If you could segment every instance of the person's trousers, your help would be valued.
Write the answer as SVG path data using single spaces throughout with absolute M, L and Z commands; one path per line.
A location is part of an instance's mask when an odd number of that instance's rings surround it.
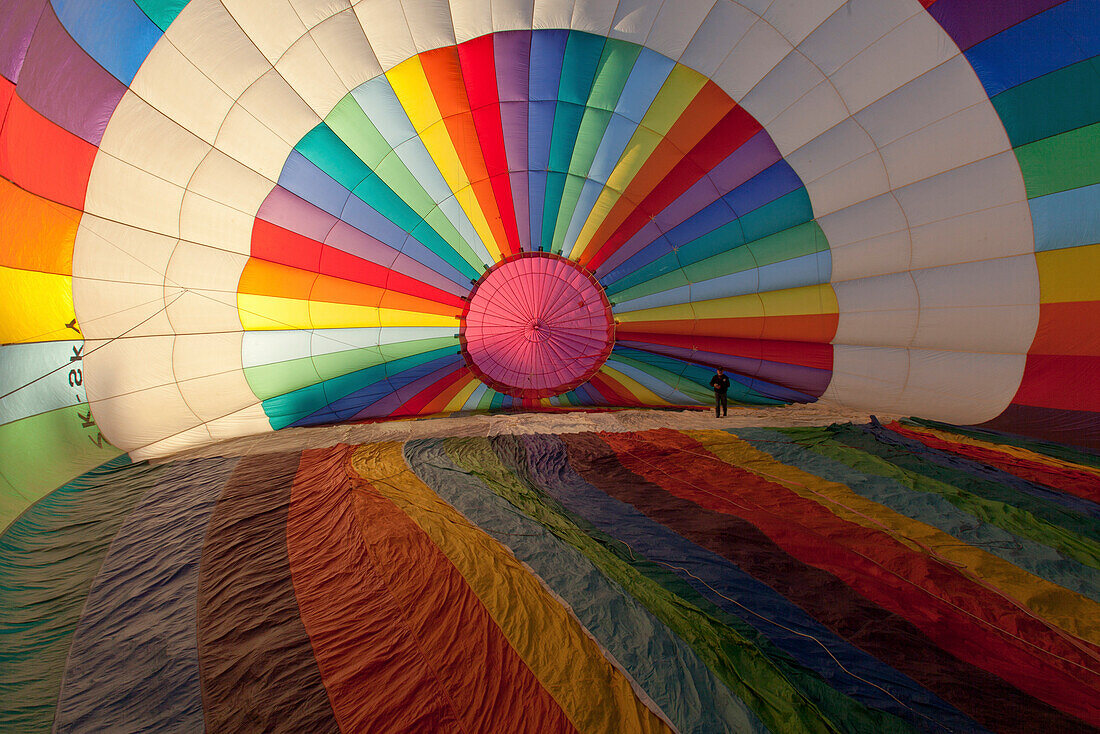
M 716 418 L 727 414 L 727 393 L 720 393 L 716 391 L 715 394 L 715 402 Z

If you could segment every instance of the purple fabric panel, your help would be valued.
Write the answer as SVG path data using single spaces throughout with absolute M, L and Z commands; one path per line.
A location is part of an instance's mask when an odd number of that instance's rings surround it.
M 727 371 L 760 379 L 766 382 L 789 388 L 816 398 L 823 394 L 831 379 L 831 371 L 804 366 L 763 360 L 756 358 L 722 354 L 643 342 L 625 341 L 617 341 L 616 345 L 676 358 L 689 363 L 704 363 L 709 366 L 720 366 Z
M 276 185 L 258 209 L 256 217 L 319 242 L 323 242 L 338 220 L 332 215 L 322 210 L 281 186 Z
M 363 259 L 386 266 L 391 269 L 458 296 L 465 295 L 469 290 L 466 284 L 460 284 L 448 279 L 436 271 L 343 222 L 338 222 L 325 240 L 325 244 Z
M 952 38 L 960 49 L 964 51 L 986 39 L 1043 11 L 1061 4 L 1067 0 L 999 0 L 995 4 L 985 0 L 939 0 L 927 10 Z
M 597 277 L 604 277 L 660 237 L 712 203 L 735 189 L 781 159 L 781 155 L 768 133 L 762 130 L 756 134 L 712 169 L 705 177 L 687 190 L 621 246 L 596 270 Z
M 494 41 L 499 105 L 507 162 L 521 250 L 531 251 L 529 199 L 528 166 L 528 97 L 531 33 L 527 31 L 511 31 L 495 34 Z
M 14 82 L 18 82 L 19 74 L 37 24 L 45 5 L 45 0 L 6 0 L 3 4 L 2 19 L 0 23 L 0 75 Z
M 51 7 L 46 7 L 37 26 L 19 74 L 18 94 L 26 103 L 48 119 L 94 145 L 98 145 L 108 122 L 127 88 L 92 59 L 66 32 Z
M 510 101 L 528 101 L 529 67 L 530 63 L 531 31 L 508 31 L 495 34 L 493 39 L 497 78 L 498 98 L 501 102 Z

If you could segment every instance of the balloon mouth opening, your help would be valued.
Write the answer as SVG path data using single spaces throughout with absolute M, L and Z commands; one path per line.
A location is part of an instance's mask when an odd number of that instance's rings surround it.
M 542 252 L 521 252 L 492 265 L 471 288 L 460 321 L 460 341 L 463 358 L 476 377 L 496 391 L 521 399 L 542 399 L 569 392 L 590 379 L 602 367 L 613 347 L 615 329 L 610 304 L 602 287 L 586 268 L 557 254 Z

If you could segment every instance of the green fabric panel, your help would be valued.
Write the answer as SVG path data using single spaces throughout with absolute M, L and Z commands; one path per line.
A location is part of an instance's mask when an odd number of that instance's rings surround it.
M 134 0 L 135 4 L 161 29 L 166 31 L 171 24 L 190 0 Z
M 118 457 L 54 490 L 31 507 L 0 535 L 0 667 L 5 706 L 0 707 L 0 730 L 8 732 L 50 732 L 70 646 L 90 588 L 116 533 L 140 498 L 158 481 L 167 468 L 131 463 L 127 456 Z
M 640 557 L 581 517 L 569 512 L 530 481 L 526 481 L 505 467 L 493 450 L 489 438 L 446 439 L 446 453 L 456 463 L 522 512 L 589 559 L 603 574 L 620 585 L 668 627 L 681 637 L 705 664 L 774 731 L 910 731 L 906 725 L 888 714 L 870 710 L 841 694 L 779 650 L 751 626 L 709 602 L 672 571 Z
M 494 391 L 488 406 L 490 410 L 491 409 L 498 409 L 502 407 L 505 395 Z
M 371 173 L 370 167 L 359 158 L 337 135 L 332 129 L 322 122 L 306 134 L 294 148 L 330 177 L 351 192 L 358 184 Z
M 991 101 L 1002 120 L 1013 146 L 1018 147 L 1060 133 L 1100 121 L 1100 57 L 1093 57 L 1026 82 L 993 97 Z
M 641 45 L 608 38 L 605 43 L 593 80 L 590 94 L 586 103 L 588 107 L 610 112 L 616 108 L 626 82 L 641 52 Z
M 481 396 L 474 410 L 487 410 L 491 407 L 493 399 L 498 395 L 491 388 L 485 390 Z
M 122 451 L 108 443 L 95 426 L 87 402 L 42 413 L 0 426 L 0 477 L 4 483 L 0 490 L 0 529 L 7 527 L 28 507 L 59 486 L 94 467 L 120 455 Z
M 546 177 L 544 200 L 544 205 L 542 213 L 541 250 L 552 251 L 554 235 L 554 225 L 558 219 L 558 215 L 566 180 L 568 174 L 548 171 Z
M 324 122 L 357 157 L 369 168 L 375 169 L 393 150 L 353 97 L 350 94 L 341 99 L 325 119 Z
M 956 506 L 986 522 L 1053 548 L 1067 556 L 1094 568 L 1100 568 L 1100 543 L 1085 536 L 1096 529 L 1094 522 L 1051 506 L 995 483 L 979 480 L 969 475 L 933 465 L 907 452 L 881 444 L 858 428 L 850 426 L 832 426 L 827 429 L 827 438 L 813 435 L 805 445 L 817 452 L 865 473 L 890 477 L 917 491 L 940 495 Z M 794 429 L 780 429 L 788 435 L 798 436 Z
M 602 56 L 606 39 L 602 36 L 581 32 L 571 32 L 567 40 L 563 58 L 558 91 L 559 111 L 562 107 L 561 102 L 584 106 L 590 96 L 596 71 Z M 555 137 L 557 130 L 555 123 Z
M 1028 199 L 1093 184 L 1100 183 L 1100 122 L 1051 137 L 1020 147 L 1015 150 L 1024 178 Z
M 291 392 L 319 382 L 330 380 L 389 361 L 447 347 L 456 348 L 459 341 L 454 337 L 439 337 L 428 339 L 406 341 L 328 353 L 245 368 L 245 376 L 257 398 L 265 399 Z

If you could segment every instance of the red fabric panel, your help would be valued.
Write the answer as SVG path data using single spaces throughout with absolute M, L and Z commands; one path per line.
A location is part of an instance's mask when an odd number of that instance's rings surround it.
M 625 407 L 630 406 L 641 406 L 640 401 L 620 385 L 605 374 L 597 372 L 589 381 L 586 386 L 596 390 L 604 398 L 604 402 L 612 405 Z
M 832 344 L 796 341 L 779 341 L 731 338 L 678 333 L 664 334 L 653 334 L 628 332 L 620 326 L 621 341 L 629 333 L 630 340 L 687 349 L 746 357 L 787 364 L 793 364 L 820 369 L 831 370 L 833 362 Z
M 1100 721 L 1100 705 L 1090 694 L 1100 683 L 1093 658 L 1098 650 L 1080 641 L 1083 651 L 1040 620 L 1022 614 L 1011 602 L 882 532 L 844 521 L 819 503 L 801 498 L 781 485 L 710 455 L 702 445 L 678 431 L 662 429 L 650 433 L 663 451 L 643 451 L 645 461 L 638 457 L 638 440 L 627 434 L 601 434 L 626 468 L 671 493 L 711 511 L 745 518 L 795 559 L 826 572 L 844 583 L 832 586 L 804 578 L 781 591 L 801 606 L 808 604 L 807 586 L 822 608 L 811 613 L 831 628 L 840 621 L 829 610 L 853 605 L 842 616 L 866 621 L 859 629 L 833 629 L 957 705 L 974 707 L 972 691 L 960 701 L 959 690 L 975 685 L 988 685 L 989 707 L 1013 693 L 997 677 L 1055 707 L 1087 721 Z M 912 646 L 911 633 L 899 638 L 898 621 L 903 619 L 935 644 Z M 736 563 L 752 562 L 750 555 L 737 552 L 735 543 Z M 988 709 L 972 714 L 994 724 Z M 938 655 L 940 649 L 959 659 Z M 791 518 L 796 518 L 801 528 L 792 527 Z M 881 616 L 886 609 L 893 619 Z
M 1092 412 L 1100 412 L 1100 356 L 1054 355 L 1028 354 L 1021 384 L 1012 402 L 1030 406 Z
M 376 263 L 355 256 L 260 219 L 255 219 L 252 236 L 252 257 L 296 268 L 311 273 L 317 273 L 390 290 L 444 304 L 461 310 L 465 303 L 457 296 Z
M 741 107 L 733 107 L 725 115 L 645 198 L 599 249 L 587 267 L 595 271 L 620 246 L 641 229 L 649 220 L 651 216 L 656 216 L 707 173 L 735 151 L 761 129 L 760 124 Z
M 1100 301 L 1045 303 L 1040 305 L 1040 320 L 1029 354 L 1093 356 L 1100 356 Z
M 47 119 L 31 108 L 16 94 L 12 94 L 7 106 L 6 117 L 0 130 L 0 174 L 26 190 L 53 201 L 82 211 L 91 168 L 98 148 Z M 4 85 L 10 89 L 10 83 L 5 81 Z
M 212 512 L 202 552 L 197 602 L 197 643 L 206 731 L 215 732 L 268 732 L 272 731 L 331 732 L 338 728 L 300 612 L 292 582 L 285 534 L 292 486 L 299 464 L 299 453 L 249 456 L 241 459 Z
M 1054 466 L 1012 455 L 995 449 L 944 440 L 936 436 L 907 428 L 894 421 L 888 427 L 893 431 L 916 440 L 929 447 L 947 451 L 998 468 L 1025 479 L 1096 502 L 1100 502 L 1100 476 L 1087 472 Z
M 287 529 L 287 543 L 295 592 L 340 729 L 351 732 L 434 732 L 573 731 L 568 719 L 508 643 L 495 622 L 449 560 L 411 518 L 346 467 L 351 448 L 339 447 L 305 452 L 294 485 Z
M 0 76 L 0 131 L 1 133 L 6 120 L 11 99 L 14 93 L 15 84 L 2 76 Z

